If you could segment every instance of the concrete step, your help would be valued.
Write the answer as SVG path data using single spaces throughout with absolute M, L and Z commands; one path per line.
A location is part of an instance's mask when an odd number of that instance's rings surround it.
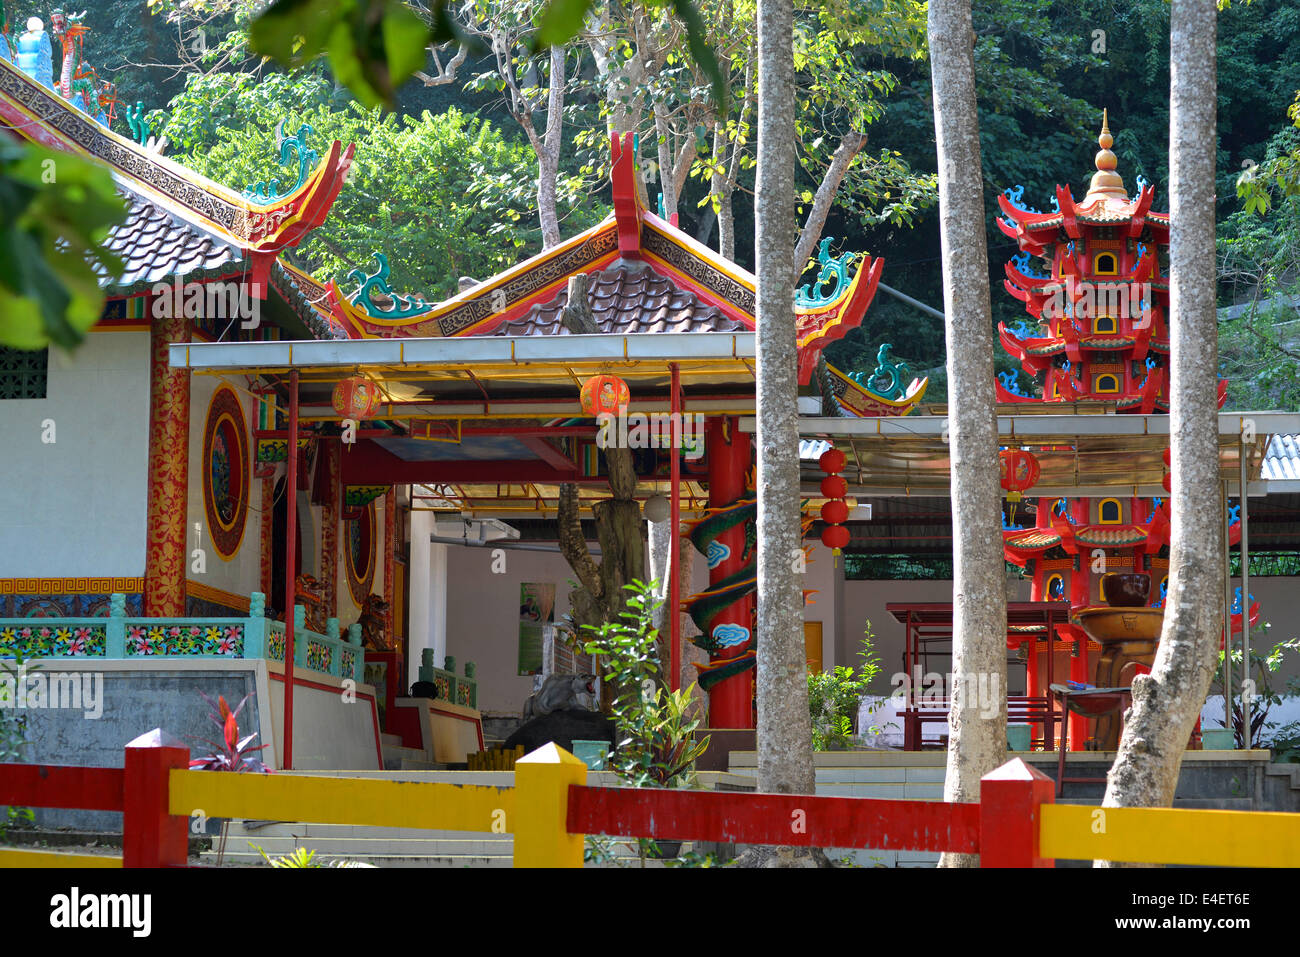
M 400 735 L 381 732 L 380 735 L 381 746 L 387 746 L 398 747 L 402 746 L 403 739 Z
M 385 770 L 435 770 L 437 766 L 427 767 L 427 754 L 424 750 L 396 745 L 384 744 L 382 750 L 384 765 Z M 419 766 L 411 768 L 407 768 L 407 762 L 417 762 Z

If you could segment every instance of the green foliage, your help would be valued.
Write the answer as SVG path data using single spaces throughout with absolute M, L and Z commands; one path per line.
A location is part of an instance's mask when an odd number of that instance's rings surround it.
M 186 150 L 175 158 L 203 174 L 237 188 L 268 178 L 267 166 L 277 157 L 274 126 L 281 117 L 290 130 L 305 122 L 313 128 L 312 144 L 322 150 L 334 138 L 359 145 L 350 174 L 329 217 L 296 252 L 299 263 L 320 278 L 342 280 L 352 268 L 370 269 L 370 254 L 383 251 L 392 263 L 391 285 L 396 292 L 417 292 L 433 301 L 455 293 L 460 275 L 486 278 L 541 250 L 540 230 L 526 227 L 535 197 L 522 170 L 536 165 L 528 146 L 507 140 L 492 124 L 451 109 L 439 115 L 402 116 L 366 109 L 354 102 L 341 102 L 326 79 L 311 75 L 271 75 L 260 81 L 245 74 L 216 74 L 194 79 L 174 102 L 163 132 Z M 600 220 L 603 209 L 575 206 L 571 216 L 580 226 Z M 586 199 L 569 193 L 575 205 Z
M 857 717 L 861 699 L 870 683 L 880 673 L 880 661 L 873 649 L 873 633 L 867 620 L 859 654 L 863 662 L 856 670 L 850 666 L 841 665 L 828 672 L 807 674 L 807 685 L 814 751 L 823 751 L 851 745 L 854 739 L 853 725 Z
M 303 67 L 322 55 L 327 56 L 332 72 L 366 107 L 394 106 L 396 88 L 424 65 L 428 43 L 458 39 L 443 2 L 437 4 L 432 26 L 401 0 L 276 0 L 251 25 L 249 35 L 250 49 L 290 68 Z
M 1220 226 L 1218 245 L 1220 286 L 1225 303 L 1236 306 L 1237 316 L 1225 315 L 1220 324 L 1220 368 L 1228 383 L 1228 409 L 1300 408 L 1300 339 L 1295 332 L 1297 314 L 1294 304 L 1300 294 L 1300 97 L 1288 108 L 1292 123 L 1273 136 L 1259 162 L 1246 161 L 1235 187 L 1243 206 Z
M 0 345 L 35 351 L 52 343 L 65 349 L 74 349 L 101 315 L 104 298 L 97 279 L 98 272 L 116 273 L 121 262 L 102 247 L 111 227 L 124 221 L 126 209 L 107 170 L 80 158 L 34 145 L 5 140 L 0 145 Z
M 700 722 L 693 709 L 692 687 L 671 692 L 660 686 L 661 666 L 656 647 L 657 630 L 653 626 L 654 613 L 663 601 L 654 596 L 654 585 L 635 581 L 623 587 L 631 594 L 618 622 L 604 622 L 598 627 L 582 626 L 594 634 L 584 650 L 602 659 L 604 676 L 616 690 L 612 709 L 620 740 L 609 764 L 619 777 L 634 787 L 690 787 L 696 782 L 695 761 L 707 749 L 709 738 L 696 742 L 695 732 Z
M 1279 671 L 1288 652 L 1300 652 L 1300 638 L 1279 641 L 1268 651 L 1261 654 L 1255 641 L 1262 638 L 1271 626 L 1265 623 L 1259 634 L 1254 635 L 1250 652 L 1251 665 L 1248 675 L 1242 671 L 1243 652 L 1240 645 L 1231 649 L 1231 656 L 1234 681 L 1239 682 L 1232 695 L 1233 728 L 1238 748 L 1246 746 L 1245 721 L 1243 695 L 1246 689 L 1244 679 L 1248 678 L 1255 683 L 1251 703 L 1252 718 L 1251 722 L 1250 747 L 1261 747 L 1270 736 L 1267 731 L 1274 726 L 1267 723 L 1266 719 L 1271 708 L 1280 703 L 1284 695 L 1273 686 L 1271 677 Z M 1222 695 L 1224 691 L 1224 651 L 1220 650 L 1217 657 L 1217 665 L 1213 680 Z M 1295 693 L 1296 688 L 1289 688 L 1290 693 Z
M 252 845 L 266 864 L 273 868 L 288 868 L 307 869 L 324 868 L 328 866 L 322 861 L 317 860 L 315 851 L 300 847 L 294 849 L 291 853 L 274 857 L 269 856 L 260 845 Z

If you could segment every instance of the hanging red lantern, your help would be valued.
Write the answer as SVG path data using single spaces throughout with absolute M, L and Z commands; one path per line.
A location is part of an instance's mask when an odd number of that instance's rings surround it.
M 821 538 L 823 545 L 831 549 L 843 549 L 849 544 L 850 538 L 849 530 L 844 525 L 828 525 L 823 530 Z
M 332 406 L 336 413 L 344 418 L 359 420 L 371 417 L 380 406 L 381 396 L 378 387 L 370 380 L 360 376 L 355 376 L 339 381 L 332 394 Z
M 840 499 L 831 499 L 824 504 L 821 509 L 821 519 L 828 524 L 842 524 L 847 520 L 849 511 L 846 503 Z
M 821 481 L 820 489 L 823 496 L 827 498 L 843 498 L 847 493 L 847 483 L 843 478 L 837 475 L 832 475 L 825 478 Z
M 1002 488 L 1008 492 L 1007 499 L 1012 502 L 1019 502 L 1022 497 L 1021 493 L 1033 486 L 1040 478 L 1040 468 L 1037 458 L 1025 449 L 1003 449 L 999 454 L 1001 469 L 1000 483 Z
M 603 414 L 618 415 L 620 409 L 627 406 L 630 400 L 630 390 L 626 382 L 617 376 L 604 374 L 588 378 L 583 384 L 580 395 L 581 405 L 585 415 L 595 417 Z
M 835 448 L 831 448 L 822 454 L 819 459 L 819 465 L 823 472 L 832 475 L 842 471 L 846 461 L 843 452 Z

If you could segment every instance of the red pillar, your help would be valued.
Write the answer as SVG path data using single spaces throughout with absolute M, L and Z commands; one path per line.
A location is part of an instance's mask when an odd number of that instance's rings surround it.
M 711 508 L 725 507 L 747 496 L 746 477 L 751 463 L 751 440 L 749 435 L 739 431 L 737 419 L 713 417 L 707 421 L 707 442 L 709 490 L 708 503 Z M 719 682 L 711 689 L 709 723 L 713 728 L 753 729 L 753 668 Z M 731 528 L 718 537 L 717 542 L 727 549 L 727 557 L 709 570 L 709 580 L 711 585 L 742 569 L 745 546 L 745 530 L 743 522 Z M 714 625 L 735 624 L 749 631 L 752 626 L 752 607 L 754 598 L 752 593 L 719 613 Z M 738 656 L 753 647 L 754 637 L 751 633 L 750 644 L 726 649 L 714 657 L 715 661 Z M 751 564 L 757 557 L 750 556 Z
M 169 346 L 173 343 L 189 341 L 186 320 L 169 296 L 148 300 L 151 322 L 151 343 L 147 513 L 147 544 L 145 553 L 144 614 L 151 617 L 172 617 L 185 615 L 186 528 L 188 501 L 188 485 L 190 386 L 188 369 L 169 367 Z
M 680 564 L 680 476 L 681 442 L 682 438 L 680 378 L 678 363 L 670 363 L 671 379 L 670 419 L 672 434 L 669 445 L 670 465 L 670 536 L 668 572 L 669 578 L 670 662 L 669 690 L 676 691 L 680 686 L 681 658 Z
M 290 372 L 287 451 L 286 500 L 286 570 L 284 603 L 285 645 L 284 676 L 284 710 L 283 731 L 284 735 L 283 766 L 286 770 L 292 769 L 293 738 L 294 658 L 294 629 L 296 586 L 296 567 L 298 462 L 299 371 L 295 369 Z
M 169 777 L 172 769 L 188 769 L 190 750 L 181 742 L 160 729 L 154 729 L 126 744 L 124 767 L 123 867 L 186 867 L 188 847 L 188 817 L 169 813 Z
M 980 866 L 1009 868 L 1040 867 L 1055 867 L 1054 860 L 1041 858 L 1039 850 L 1041 805 L 1054 802 L 1054 781 L 1017 757 L 980 779 Z

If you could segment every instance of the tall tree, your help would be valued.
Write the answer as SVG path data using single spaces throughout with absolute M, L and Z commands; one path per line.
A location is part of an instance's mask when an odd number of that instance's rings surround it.
M 1133 679 L 1133 706 L 1126 719 L 1117 759 L 1110 772 L 1103 807 L 1171 806 L 1187 741 L 1210 686 L 1223 619 L 1218 594 L 1224 571 L 1218 475 L 1217 402 L 1217 337 L 1215 299 L 1216 0 L 1173 0 L 1171 14 L 1170 213 L 1170 313 L 1171 386 L 1170 423 L 1172 458 L 1170 577 L 1162 635 L 1150 674 Z
M 949 802 L 978 802 L 981 778 L 1005 760 L 1006 706 L 987 718 L 977 693 L 990 691 L 1006 701 L 1005 616 L 997 428 L 992 382 L 994 377 L 992 330 L 973 51 L 974 45 L 970 0 L 931 0 L 928 15 L 938 167 L 939 211 L 949 387 L 949 443 L 954 541 L 953 626 L 953 687 L 951 691 L 950 736 L 944 797 Z M 941 866 L 976 866 L 977 855 L 944 854 Z
M 759 0 L 757 18 L 758 48 L 758 161 L 756 194 L 758 463 L 757 468 L 757 596 L 758 789 L 765 792 L 812 794 L 815 788 L 802 627 L 803 592 L 796 570 L 801 551 L 794 298 L 796 274 L 793 253 L 796 238 L 794 182 L 795 158 L 794 75 L 792 48 L 792 0 Z M 777 856 L 778 863 L 792 863 L 795 856 L 788 852 Z

